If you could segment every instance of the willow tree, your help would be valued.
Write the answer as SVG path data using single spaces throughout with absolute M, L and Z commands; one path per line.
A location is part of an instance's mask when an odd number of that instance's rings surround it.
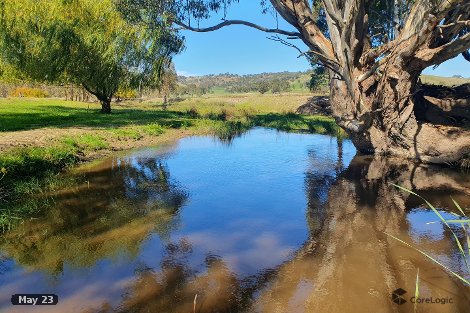
M 183 41 L 174 33 L 155 23 L 145 23 L 129 19 L 118 11 L 112 0 L 69 0 L 65 1 L 39 0 L 0 0 L 0 56 L 8 63 L 31 79 L 56 83 L 66 81 L 81 85 L 89 92 L 97 97 L 101 104 L 103 113 L 111 113 L 111 100 L 119 88 L 139 88 L 147 86 L 157 86 L 166 63 L 170 62 L 172 55 L 180 51 Z
M 200 32 L 214 31 L 230 25 L 243 25 L 274 34 L 274 39 L 291 46 L 296 46 L 295 39 L 301 40 L 308 48 L 301 53 L 329 69 L 332 110 L 338 124 L 348 132 L 358 150 L 367 153 L 391 154 L 436 163 L 457 161 L 470 153 L 470 133 L 463 128 L 452 125 L 441 127 L 432 123 L 418 120 L 415 113 L 416 96 L 419 92 L 419 76 L 425 68 L 436 65 L 462 54 L 470 61 L 470 2 L 466 0 L 272 0 L 261 0 L 265 11 L 270 9 L 292 26 L 292 30 L 272 29 L 243 20 L 227 20 L 225 14 L 229 6 L 239 0 L 175 0 L 171 1 L 139 0 L 118 0 L 122 5 L 129 8 L 158 12 L 180 28 Z M 199 27 L 199 22 L 217 11 L 224 13 L 223 22 L 204 28 Z

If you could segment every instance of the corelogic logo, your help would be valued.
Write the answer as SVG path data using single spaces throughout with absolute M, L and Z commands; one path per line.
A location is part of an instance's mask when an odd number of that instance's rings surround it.
M 392 301 L 397 304 L 400 305 L 401 305 L 407 302 L 402 296 L 408 292 L 401 288 L 399 288 L 392 292 Z
M 445 297 L 441 298 L 427 297 L 416 297 L 414 296 L 409 299 L 410 303 L 417 304 L 452 304 L 454 300 L 453 298 Z M 392 292 L 392 301 L 398 305 L 402 305 L 406 303 L 407 301 L 404 296 L 407 292 L 407 291 L 401 288 L 398 288 Z

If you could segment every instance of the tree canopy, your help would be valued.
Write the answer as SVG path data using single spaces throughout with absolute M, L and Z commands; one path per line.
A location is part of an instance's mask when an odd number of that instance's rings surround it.
M 112 0 L 67 0 L 61 1 L 39 0 L 0 0 L 0 34 L 1 56 L 6 62 L 35 80 L 53 82 L 70 82 L 82 85 L 85 89 L 96 96 L 102 104 L 102 113 L 109 113 L 111 99 L 118 89 L 149 86 L 157 87 L 162 73 L 174 54 L 179 52 L 183 47 L 182 37 L 162 25 L 129 18 L 119 11 Z

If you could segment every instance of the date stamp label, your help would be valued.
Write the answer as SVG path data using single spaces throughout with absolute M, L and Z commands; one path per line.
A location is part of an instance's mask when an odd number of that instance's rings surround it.
M 11 303 L 14 305 L 56 305 L 58 302 L 58 296 L 54 294 L 14 294 L 11 298 Z

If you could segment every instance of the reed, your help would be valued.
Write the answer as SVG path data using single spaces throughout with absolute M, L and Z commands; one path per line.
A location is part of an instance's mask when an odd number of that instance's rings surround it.
M 468 259 L 470 256 L 470 240 L 469 236 L 470 220 L 457 202 L 453 198 L 452 201 L 461 214 L 451 213 L 458 218 L 454 219 L 445 219 L 442 215 L 431 203 L 421 196 L 414 192 L 406 188 L 394 184 L 395 187 L 416 196 L 425 201 L 427 205 L 435 214 L 439 218 L 441 223 L 449 230 L 464 261 L 468 272 L 470 275 L 470 268 Z M 448 272 L 466 284 L 470 286 L 470 281 L 464 278 L 439 261 L 434 258 L 427 253 L 392 235 L 385 232 L 384 233 L 388 236 L 411 248 L 420 253 L 432 261 L 440 266 Z M 466 253 L 457 235 L 452 227 L 450 225 L 452 224 L 460 224 L 462 228 L 466 238 L 468 249 Z

